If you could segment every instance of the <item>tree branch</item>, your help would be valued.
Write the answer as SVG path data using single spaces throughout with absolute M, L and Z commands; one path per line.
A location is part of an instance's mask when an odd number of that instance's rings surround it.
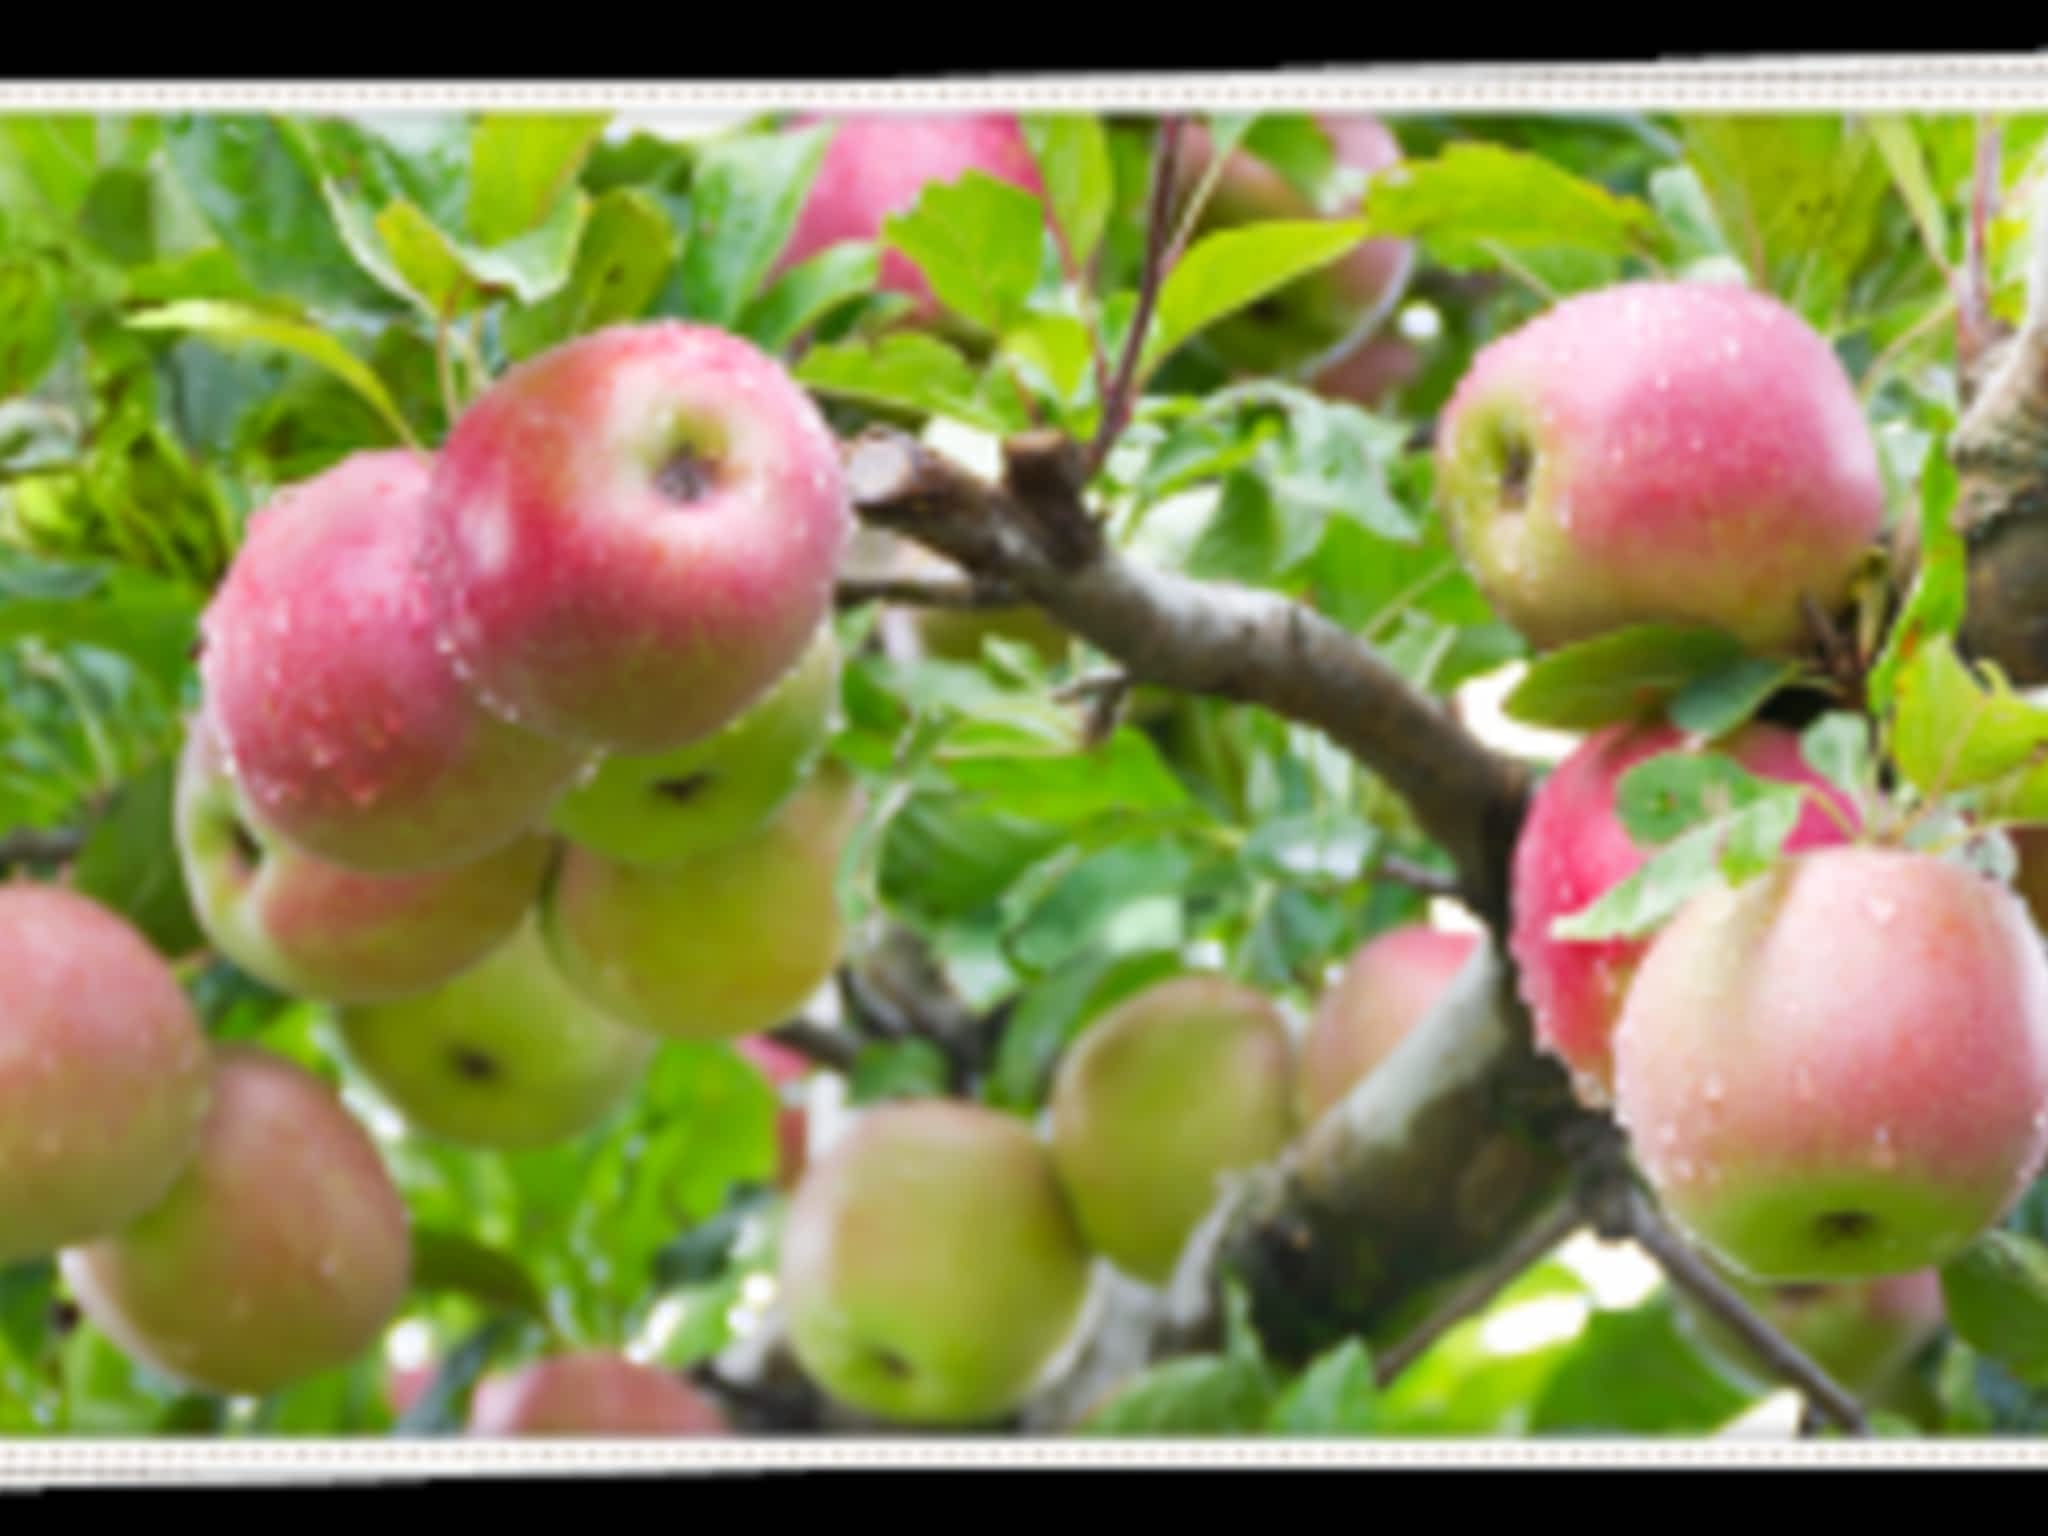
M 1466 904 L 1496 926 L 1506 917 L 1505 865 L 1527 792 L 1524 771 L 1481 744 L 1434 699 L 1413 688 L 1354 635 L 1312 609 L 1274 594 L 1152 570 L 1113 551 L 1082 499 L 1083 468 L 1076 445 L 1054 434 L 1032 433 L 1006 443 L 1004 484 L 991 485 L 901 432 L 881 428 L 853 441 L 847 452 L 848 474 L 855 506 L 869 522 L 916 539 L 984 580 L 1009 587 L 1116 660 L 1134 680 L 1254 704 L 1323 730 L 1403 795 L 1427 835 L 1454 858 Z
M 1016 594 L 998 584 L 946 578 L 842 578 L 835 587 L 835 605 L 842 610 L 879 602 L 954 610 L 986 610 L 1015 606 L 1019 600 Z
M 852 1069 L 859 1050 L 858 1042 L 838 1031 L 800 1019 L 768 1031 L 769 1038 L 776 1043 L 831 1071 L 846 1073 Z
M 73 829 L 43 830 L 23 829 L 0 838 L 0 873 L 26 864 L 62 864 L 77 856 L 83 845 L 84 833 Z

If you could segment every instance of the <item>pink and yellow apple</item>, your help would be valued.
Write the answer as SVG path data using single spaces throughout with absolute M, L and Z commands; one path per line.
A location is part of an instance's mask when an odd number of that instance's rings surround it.
M 101 1236 L 133 1220 L 161 1200 L 198 1149 L 211 1094 L 211 1065 L 199 1020 L 168 965 L 124 919 L 89 898 L 56 886 L 25 882 L 0 885 L 0 1163 L 0 1267 Z
M 108 1237 L 62 1252 L 61 1272 L 87 1318 L 129 1355 L 186 1384 L 234 1396 L 263 1394 L 349 1362 L 373 1346 L 403 1302 L 411 1267 L 409 1216 L 373 1142 L 326 1084 L 280 1056 L 239 1045 L 215 1049 L 213 1099 L 199 1148 L 159 1204 Z
M 512 934 L 538 895 L 553 845 L 544 837 L 526 834 L 466 865 L 409 874 L 370 874 L 333 864 L 294 846 L 249 816 L 223 770 L 203 716 L 189 721 L 176 786 L 175 834 L 184 878 L 198 920 L 216 950 L 249 974 L 288 993 L 342 1003 L 378 1002 L 428 990 L 471 967 Z
M 1657 936 L 1637 971 L 1614 1034 L 1615 1105 L 1637 1161 L 1669 1214 L 1726 1263 L 1756 1281 L 1817 1282 L 1901 1274 L 1945 1262 L 2007 1212 L 2048 1155 L 2048 956 L 2018 897 L 1969 869 L 1928 854 L 1852 844 L 1799 854 L 1737 887 L 1713 886 L 1692 898 Z
M 1884 505 L 1876 444 L 1847 371 L 1824 339 L 1778 300 L 1727 282 L 1643 282 L 1574 295 L 1480 352 L 1443 411 L 1438 438 L 1438 487 L 1449 530 L 1473 577 L 1501 614 L 1539 648 L 1555 647 L 1637 623 L 1705 624 L 1720 627 L 1761 653 L 1799 649 L 1808 633 L 1803 599 L 1832 614 L 1846 601 L 1852 579 L 1880 536 Z
M 1823 1285 L 1765 1285 L 1728 1274 L 1722 1275 L 1760 1315 L 1848 1392 L 1867 1402 L 1882 1401 L 1900 1384 L 1903 1371 L 1941 1330 L 1946 1317 L 1938 1270 L 1926 1269 L 1880 1279 Z M 1728 1329 L 1680 1291 L 1676 1296 L 1680 1318 L 1701 1344 L 1764 1391 L 1778 1384 L 1758 1367 L 1752 1353 Z
M 604 1350 L 586 1350 L 544 1358 L 512 1373 L 485 1378 L 474 1391 L 467 1431 L 473 1437 L 573 1437 L 718 1436 L 731 1434 L 730 1425 L 718 1405 L 668 1371 Z
M 584 755 L 506 723 L 481 707 L 434 635 L 428 580 L 413 566 L 429 489 L 430 461 L 422 454 L 394 451 L 356 454 L 312 480 L 286 490 L 252 518 L 245 543 L 204 615 L 201 659 L 206 714 L 226 769 L 253 819 L 312 855 L 360 872 L 393 873 L 452 868 L 503 848 L 535 826 L 585 763 Z
M 1571 1070 L 1581 1097 L 1602 1103 L 1611 1085 L 1611 1034 L 1648 939 L 1568 940 L 1552 936 L 1551 925 L 1589 905 L 1640 868 L 1651 852 L 1632 841 L 1615 807 L 1617 785 L 1627 771 L 1651 757 L 1686 746 L 1684 734 L 1668 724 L 1613 725 L 1586 738 L 1537 788 L 1519 835 L 1512 862 L 1510 953 L 1516 965 L 1518 991 L 1532 1013 L 1537 1040 Z M 1849 798 L 1804 762 L 1796 733 L 1765 723 L 1754 723 L 1715 748 L 1759 776 L 1807 786 L 1835 808 L 1834 815 L 1811 796 L 1786 846 L 1791 852 L 1844 841 L 1856 815 Z
M 776 361 L 735 334 L 671 319 L 592 331 L 509 370 L 461 415 L 435 464 L 419 566 L 435 597 L 437 633 L 491 709 L 538 732 L 606 752 L 666 753 L 726 727 L 797 663 L 830 612 L 833 581 L 852 524 L 837 443 L 812 400 Z
M 1481 941 L 1476 933 L 1438 930 L 1419 923 L 1384 931 L 1357 948 L 1319 1000 L 1300 1048 L 1299 1092 L 1304 1120 L 1316 1121 L 1377 1067 L 1426 1015 Z
M 1122 1002 L 1089 1025 L 1061 1061 L 1050 1097 L 1050 1145 L 1055 1165 L 1089 1244 L 1135 1278 L 1158 1284 L 1167 1280 L 1190 1233 L 1219 1196 L 1222 1175 L 1277 1156 L 1295 1132 L 1296 1064 L 1287 1022 L 1269 998 L 1225 977 L 1188 975 L 1159 983 Z
M 780 1293 L 792 1349 L 808 1375 L 832 1397 L 877 1416 L 912 1424 L 959 1425 L 990 1421 L 1018 1407 L 1074 1333 L 1089 1287 L 1090 1257 L 1044 1148 L 1023 1120 L 965 1101 L 915 1100 L 872 1107 L 805 1177 L 788 1213 L 780 1245 Z

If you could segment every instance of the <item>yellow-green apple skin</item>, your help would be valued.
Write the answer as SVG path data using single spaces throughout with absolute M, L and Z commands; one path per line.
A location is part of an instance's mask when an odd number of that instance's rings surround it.
M 1480 942 L 1478 935 L 1412 924 L 1385 931 L 1358 947 L 1320 998 L 1301 1044 L 1299 1080 L 1302 1116 L 1307 1123 L 1318 1119 L 1388 1056 L 1428 1012 Z
M 998 1419 L 1021 1404 L 1069 1339 L 1082 1312 L 1090 1281 L 1090 1257 L 1044 1147 L 1025 1123 L 1001 1112 L 961 1101 L 919 1100 L 873 1107 L 806 1173 L 792 1202 L 780 1241 L 779 1288 L 793 1350 L 807 1374 L 833 1398 L 884 1419 L 915 1425 L 969 1425 Z
M 1158 984 L 1122 1002 L 1088 1027 L 1060 1063 L 1050 1100 L 1052 1156 L 1090 1245 L 1135 1278 L 1157 1284 L 1168 1278 L 1187 1238 L 1218 1196 L 1222 1174 L 1267 1161 L 1283 1149 L 1296 1129 L 1294 1049 L 1285 1019 L 1270 998 L 1225 977 L 1182 976 Z
M 0 884 L 0 1266 L 46 1254 L 121 1226 L 159 1201 L 197 1149 L 211 1091 L 210 1061 L 199 1020 L 168 965 L 125 919 L 85 896 L 51 884 Z
M 189 722 L 175 794 L 175 837 L 184 879 L 201 926 L 216 951 L 259 980 L 296 995 L 344 1004 L 384 1001 L 429 990 L 474 965 L 512 935 L 537 897 L 553 846 L 548 838 L 530 833 L 468 864 L 409 874 L 370 874 L 334 864 L 298 848 L 249 816 L 234 785 L 221 768 L 216 745 L 202 715 Z
M 341 1032 L 350 1057 L 413 1129 L 443 1140 L 479 1147 L 512 1149 L 545 1146 L 580 1136 L 603 1122 L 632 1095 L 661 1042 L 610 1018 L 591 1004 L 561 976 L 533 919 L 482 963 L 434 991 L 399 1000 L 348 1009 L 341 1014 Z
M 1945 1312 L 1937 1270 L 1929 1269 L 1872 1280 L 1805 1286 L 1767 1286 L 1724 1271 L 1722 1276 L 1774 1327 L 1851 1394 L 1869 1401 L 1898 1386 L 1904 1370 L 1944 1326 Z M 1698 1343 L 1766 1391 L 1774 1385 L 1736 1335 L 1681 1292 L 1677 1294 L 1679 1315 Z
M 473 1394 L 467 1430 L 472 1438 L 721 1436 L 732 1433 L 726 1417 L 715 1403 L 670 1372 L 605 1350 L 583 1350 L 538 1360 L 514 1372 L 486 1377 Z
M 572 846 L 565 850 L 544 897 L 545 927 L 552 952 L 570 982 L 599 1008 L 630 1025 L 670 1039 L 730 1040 L 783 1024 L 829 979 L 842 954 L 845 933 L 836 887 L 841 853 L 858 818 L 862 797 L 858 782 L 829 757 L 765 825 L 736 842 L 659 869 L 620 863 Z
M 853 522 L 837 441 L 814 401 L 777 360 L 736 334 L 708 325 L 663 318 L 588 332 L 510 368 L 462 412 L 437 456 L 417 560 L 434 594 L 437 635 L 493 710 L 538 732 L 605 751 L 655 754 L 678 748 L 731 724 L 795 664 L 831 610 L 835 573 Z
M 606 757 L 590 781 L 571 792 L 555 810 L 554 828 L 580 846 L 619 862 L 652 866 L 676 863 L 699 852 L 729 844 L 760 826 L 797 790 L 821 754 L 835 719 L 839 691 L 840 653 L 830 624 L 823 625 L 798 665 L 739 719 L 711 737 L 664 755 Z
M 1800 316 L 1770 296 L 1725 281 L 1637 281 L 1573 295 L 1480 351 L 1446 405 L 1439 423 L 1437 489 L 1451 536 L 1472 576 L 1503 617 L 1543 650 L 1627 626 L 1652 623 L 1719 626 L 1759 653 L 1797 650 L 1809 640 L 1806 604 L 1837 611 L 1882 533 L 1884 494 L 1876 443 L 1853 384 L 1831 346 Z
M 326 1083 L 280 1056 L 241 1045 L 215 1049 L 213 1100 L 200 1145 L 165 1198 L 137 1220 L 97 1242 L 63 1251 L 61 1272 L 87 1318 L 131 1356 L 191 1386 L 229 1395 L 261 1395 L 355 1360 L 374 1345 L 404 1301 L 412 1263 L 408 1212 L 373 1142 Z
M 1716 884 L 1694 896 L 1656 936 L 1633 979 L 1614 1035 L 1615 1107 L 1636 1159 L 1667 1213 L 1725 1262 L 1751 1279 L 1791 1283 L 1870 1278 L 1941 1265 L 1999 1219 L 2022 1194 L 2048 1154 L 2048 957 L 2021 901 L 2008 889 L 1960 865 L 1923 853 L 1851 844 L 1800 853 L 1734 888 Z

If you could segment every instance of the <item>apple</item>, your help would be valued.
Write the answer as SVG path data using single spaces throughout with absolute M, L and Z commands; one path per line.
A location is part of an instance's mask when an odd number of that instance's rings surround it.
M 1945 1311 L 1937 1269 L 1926 1269 L 1880 1279 L 1821 1285 L 1766 1286 L 1726 1272 L 1721 1276 L 1770 1324 L 1853 1396 L 1869 1401 L 1896 1388 L 1905 1369 L 1944 1326 Z M 1736 1336 L 1683 1292 L 1677 1292 L 1678 1315 L 1697 1342 L 1766 1391 L 1777 1383 L 1760 1375 L 1754 1357 Z
M 2048 1155 L 2048 957 L 2021 901 L 2007 888 L 1933 855 L 1851 844 L 1798 854 L 1737 887 L 1712 886 L 1689 901 L 1655 938 L 1636 973 L 1614 1034 L 1615 1104 L 1638 1163 L 1669 1214 L 1715 1255 L 1753 1280 L 1807 1283 L 1898 1274 L 1943 1263 L 2006 1213 Z
M 1379 409 L 1420 374 L 1423 361 L 1422 351 L 1402 336 L 1376 333 L 1317 372 L 1310 382 L 1316 392 L 1328 398 L 1351 403 L 1369 411 Z
M 213 1099 L 200 1144 L 162 1202 L 108 1237 L 63 1251 L 60 1269 L 84 1314 L 127 1354 L 192 1387 L 233 1395 L 260 1395 L 349 1362 L 374 1345 L 405 1299 L 412 1263 L 408 1212 L 371 1139 L 324 1082 L 280 1056 L 243 1046 L 215 1047 Z
M 996 114 L 921 115 L 878 113 L 837 118 L 821 165 L 775 268 L 777 273 L 840 243 L 881 241 L 886 219 L 911 211 L 928 185 L 955 183 L 972 170 L 1042 196 L 1043 186 L 1038 167 L 1015 116 Z M 912 298 L 914 317 L 928 321 L 937 315 L 938 303 L 922 271 L 903 253 L 888 248 L 882 253 L 877 290 Z
M 1358 947 L 1319 1000 L 1301 1045 L 1298 1087 L 1304 1121 L 1316 1121 L 1377 1067 L 1424 1017 L 1479 944 L 1480 935 L 1409 924 L 1383 932 Z
M 1187 1237 L 1218 1197 L 1220 1176 L 1276 1156 L 1296 1130 L 1294 1052 L 1285 1018 L 1267 997 L 1224 977 L 1188 975 L 1157 983 L 1119 1004 L 1089 1025 L 1061 1060 L 1050 1097 L 1051 1155 L 1089 1244 L 1135 1278 L 1156 1284 L 1168 1279 Z
M 544 897 L 545 932 L 566 977 L 595 1005 L 628 1024 L 664 1037 L 699 1040 L 739 1038 L 785 1023 L 830 977 L 842 954 L 844 927 L 836 886 L 841 855 L 861 811 L 860 786 L 845 768 L 829 757 L 766 825 L 740 840 L 659 869 L 623 864 L 572 846 L 565 850 Z
M 0 1141 L 0 1268 L 117 1229 L 159 1201 L 197 1149 L 210 1095 L 211 1068 L 199 1020 L 168 965 L 127 921 L 94 900 L 55 885 L 0 882 Z
M 1849 376 L 1826 341 L 1777 299 L 1722 281 L 1641 281 L 1574 295 L 1482 350 L 1452 394 L 1439 423 L 1437 484 L 1449 531 L 1474 579 L 1499 612 L 1538 648 L 1556 647 L 1637 623 L 1701 624 L 1719 627 L 1760 653 L 1799 650 L 1809 633 L 1803 598 L 1827 613 L 1841 609 L 1857 571 L 1879 540 L 1885 503 L 1875 442 Z
M 476 701 L 434 636 L 426 584 L 413 565 L 431 472 L 428 457 L 405 451 L 357 453 L 321 475 L 281 493 L 251 519 L 245 541 L 203 616 L 200 664 L 206 711 L 225 767 L 254 819 L 311 854 L 366 873 L 412 872 L 466 864 L 509 844 L 536 824 L 584 765 L 584 756 L 497 719 Z
M 603 1122 L 633 1094 L 660 1043 L 600 1013 L 560 976 L 535 921 L 530 920 L 483 962 L 430 993 L 343 1010 L 339 1025 L 350 1058 L 416 1131 L 459 1144 L 492 1148 L 527 1148 L 551 1145 L 584 1134 Z
M 733 723 L 706 739 L 661 755 L 607 757 L 591 780 L 570 792 L 554 813 L 555 830 L 585 848 L 622 863 L 659 866 L 732 842 L 763 824 L 798 788 L 824 748 L 834 721 L 839 694 L 840 655 L 830 623 L 821 626 L 799 664 Z
M 791 1205 L 780 1239 L 779 1289 L 793 1352 L 806 1373 L 832 1397 L 885 1419 L 923 1425 L 977 1424 L 997 1419 L 1020 1405 L 1073 1335 L 1090 1283 L 1090 1257 L 1044 1148 L 1023 1121 L 963 1100 L 912 1100 L 871 1107 L 805 1177 Z
M 1611 1035 L 1636 968 L 1649 944 L 1648 939 L 1568 940 L 1552 936 L 1553 923 L 1584 908 L 1637 870 L 1651 854 L 1631 839 L 1615 808 L 1616 787 L 1627 771 L 1648 758 L 1688 746 L 1683 732 L 1665 723 L 1614 725 L 1588 736 L 1536 789 L 1518 837 L 1511 866 L 1509 952 L 1516 965 L 1518 991 L 1531 1013 L 1538 1043 L 1570 1068 L 1581 1099 L 1603 1104 L 1611 1088 Z M 1785 848 L 1793 852 L 1843 841 L 1858 819 L 1850 798 L 1805 763 L 1796 733 L 1759 721 L 1743 728 L 1714 749 L 1762 777 L 1808 786 L 1834 807 L 1835 815 L 1811 796 Z
M 1338 362 L 1373 335 L 1400 298 L 1414 266 L 1415 252 L 1411 241 L 1374 238 L 1218 323 L 1206 332 L 1209 344 L 1229 368 L 1247 373 L 1313 375 Z M 1271 164 L 1240 147 L 1227 160 L 1198 219 L 1199 235 L 1271 220 L 1304 220 L 1336 215 L 1356 217 L 1359 199 L 1347 195 L 1344 208 L 1320 206 Z M 1382 120 L 1355 114 L 1319 116 L 1315 123 L 1329 141 L 1336 168 L 1351 175 L 1377 176 L 1401 159 L 1399 141 Z M 1178 170 L 1183 200 L 1209 174 L 1215 149 L 1206 129 L 1193 125 L 1184 132 Z
M 485 1378 L 473 1393 L 467 1433 L 475 1437 L 723 1436 L 732 1433 L 727 1418 L 715 1403 L 670 1372 L 607 1351 L 586 1350 L 545 1358 L 514 1373 Z
M 331 863 L 295 847 L 249 815 L 221 766 L 213 737 L 201 715 L 189 721 L 175 791 L 175 836 L 184 878 L 197 919 L 215 949 L 249 974 L 285 992 L 340 1003 L 375 1002 L 427 990 L 474 965 L 512 933 L 537 896 L 553 847 L 547 838 L 526 834 L 466 865 L 408 874 L 369 874 Z
M 609 752 L 655 754 L 679 748 L 729 725 L 797 663 L 830 613 L 834 576 L 852 525 L 837 443 L 815 404 L 776 361 L 736 334 L 669 319 L 587 333 L 507 371 L 456 422 L 435 465 L 419 565 L 435 596 L 438 633 L 493 710 L 538 732 Z

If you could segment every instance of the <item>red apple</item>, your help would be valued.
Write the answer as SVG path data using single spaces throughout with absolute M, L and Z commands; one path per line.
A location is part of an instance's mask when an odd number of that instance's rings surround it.
M 536 824 L 585 763 L 585 756 L 495 718 L 477 702 L 433 632 L 428 585 L 413 564 L 421 532 L 431 465 L 425 455 L 394 451 L 356 454 L 316 478 L 283 492 L 251 520 L 246 541 L 204 615 L 201 661 L 208 716 L 225 765 L 252 817 L 307 852 L 357 871 L 388 873 L 451 868 L 503 848 Z
M 830 611 L 833 581 L 852 524 L 836 441 L 810 398 L 777 363 L 741 338 L 709 327 L 664 320 L 591 332 L 508 371 L 461 416 L 436 464 L 420 565 L 435 594 L 440 635 L 494 710 L 535 730 L 608 751 L 658 754 L 707 736 L 736 719 L 798 663 Z
M 1371 410 L 1378 409 L 1419 374 L 1424 360 L 1419 349 L 1403 337 L 1390 334 L 1375 334 L 1316 373 L 1311 382 L 1317 393 Z
M 199 1020 L 166 963 L 124 919 L 84 896 L 48 884 L 0 884 L 0 1184 L 0 1267 L 104 1235 L 160 1201 L 197 1149 L 210 1095 L 210 1064 Z
M 1801 1282 L 1895 1275 L 1945 1262 L 2001 1217 L 2024 1191 L 2048 1154 L 2048 956 L 2020 900 L 2008 889 L 1932 854 L 1847 845 L 1796 855 L 1738 887 L 1714 886 L 1693 898 L 1657 936 L 1636 974 L 1614 1034 L 1615 1104 L 1639 1164 L 1670 1214 L 1724 1261 L 1758 1281 Z
M 880 113 L 839 119 L 790 239 L 777 261 L 778 272 L 841 242 L 881 240 L 886 218 L 910 211 L 928 184 L 951 184 L 973 170 L 1042 196 L 1040 171 L 1014 116 L 994 114 L 914 115 Z M 902 253 L 887 249 L 882 256 L 878 289 L 911 297 L 921 318 L 931 318 L 937 303 L 922 272 Z
M 1510 952 L 1516 966 L 1519 992 L 1531 1011 L 1538 1042 L 1570 1067 L 1581 1096 L 1596 1103 L 1605 1099 L 1611 1080 L 1610 1040 L 1615 1021 L 1649 940 L 1572 941 L 1551 936 L 1553 922 L 1581 910 L 1638 869 L 1651 854 L 1631 840 L 1615 809 L 1616 786 L 1628 769 L 1653 756 L 1684 746 L 1684 734 L 1670 725 L 1615 725 L 1588 737 L 1538 786 L 1519 836 L 1512 863 Z M 1855 809 L 1847 797 L 1804 762 L 1796 733 L 1756 722 L 1716 748 L 1759 776 L 1813 787 L 1853 826 Z M 1790 852 L 1844 841 L 1844 824 L 1811 799 L 1786 846 Z
M 1632 282 L 1571 297 L 1480 352 L 1444 410 L 1438 434 L 1438 484 L 1450 532 L 1475 580 L 1505 618 L 1539 648 L 1559 646 L 1626 625 L 1661 622 L 1717 625 L 1761 652 L 1797 649 L 1808 633 L 1802 598 L 1831 613 L 1844 603 L 1857 568 L 1879 538 L 1884 506 L 1876 445 L 1851 381 L 1827 341 L 1777 300 L 1730 283 Z
M 718 1436 L 732 1433 L 726 1417 L 716 1404 L 670 1372 L 606 1351 L 589 1350 L 542 1359 L 512 1374 L 486 1378 L 473 1393 L 468 1433 L 476 1437 L 585 1437 Z
M 203 717 L 190 721 L 176 789 L 176 836 L 184 878 L 197 916 L 215 949 L 252 976 L 293 994 L 342 1003 L 382 1002 L 431 989 L 475 965 L 512 934 L 537 897 L 553 846 L 544 836 L 526 835 L 468 864 L 411 874 L 374 875 L 332 864 L 292 846 L 250 817 L 224 771 Z
M 1384 1060 L 1429 1011 L 1481 941 L 1476 933 L 1443 931 L 1415 923 L 1383 932 L 1358 947 L 1319 1001 L 1301 1046 L 1298 1079 L 1304 1119 L 1312 1123 Z

